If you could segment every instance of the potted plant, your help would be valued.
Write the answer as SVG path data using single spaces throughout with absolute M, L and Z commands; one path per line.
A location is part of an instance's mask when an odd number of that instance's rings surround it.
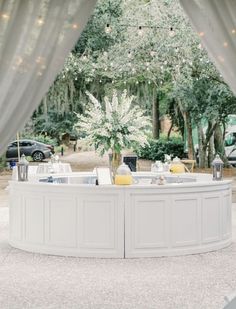
M 139 107 L 132 104 L 134 96 L 128 96 L 126 89 L 119 97 L 114 89 L 111 101 L 108 97 L 104 97 L 104 104 L 101 104 L 91 93 L 87 92 L 87 94 L 92 104 L 88 108 L 83 115 L 78 115 L 78 122 L 76 126 L 79 131 L 85 135 L 85 139 L 90 146 L 94 145 L 96 151 L 101 155 L 108 151 L 111 151 L 112 157 L 112 167 L 114 172 L 120 163 L 121 159 L 121 153 L 123 149 L 133 149 L 137 146 L 144 146 L 147 142 L 146 129 L 150 127 L 150 122 L 147 116 L 145 116 L 143 111 Z

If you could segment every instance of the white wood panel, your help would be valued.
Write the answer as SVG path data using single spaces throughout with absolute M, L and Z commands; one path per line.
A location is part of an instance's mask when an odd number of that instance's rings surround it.
M 212 242 L 220 240 L 221 236 L 221 220 L 220 216 L 221 212 L 221 200 L 220 195 L 206 195 L 203 197 L 202 204 L 202 242 L 205 243 Z
M 134 248 L 150 248 L 163 247 L 167 246 L 166 233 L 166 200 L 160 200 L 156 197 L 155 199 L 149 199 L 147 195 L 144 197 L 134 199 L 134 203 L 132 208 L 134 221 L 133 220 L 134 228 Z
M 103 257 L 107 255 L 111 257 L 124 257 L 124 198 L 119 191 L 115 194 L 111 194 L 108 189 L 107 194 L 97 194 L 95 197 L 91 196 L 81 196 L 78 199 L 78 239 L 78 247 L 81 252 L 89 252 L 90 255 L 99 256 Z
M 199 233 L 199 223 L 200 225 L 199 210 L 200 206 L 198 197 L 193 195 L 188 195 L 186 196 L 181 196 L 176 198 L 174 197 L 172 201 L 171 214 L 171 224 L 172 244 L 174 247 L 179 246 L 187 246 L 198 245 L 200 236 Z
M 46 243 L 49 245 L 67 247 L 77 247 L 77 213 L 76 202 L 75 198 L 66 197 L 59 197 L 50 195 L 47 200 L 47 211 L 46 215 L 47 215 L 46 225 L 47 239 Z
M 30 196 L 26 195 L 24 198 L 24 238 L 26 242 L 32 242 L 37 244 L 43 244 L 44 242 L 44 225 L 45 221 L 44 212 L 45 205 L 44 204 L 44 198 L 39 196 Z
M 115 206 L 114 201 L 104 200 L 91 199 L 89 200 L 84 200 L 81 208 L 80 217 L 81 236 L 80 240 L 81 240 L 80 246 L 86 248 L 114 248 L 114 230 Z
M 10 197 L 10 238 L 13 240 L 21 241 L 23 238 L 23 203 L 22 201 L 23 199 L 21 195 L 16 193 L 17 194 L 12 194 Z
M 157 194 L 150 194 L 133 190 L 130 194 L 126 191 L 125 206 L 125 257 L 131 257 L 156 256 L 161 249 L 168 250 L 169 236 L 168 231 L 169 203 L 166 198 Z
M 231 236 L 232 230 L 232 220 L 231 215 L 232 211 L 231 200 L 231 195 L 229 194 L 222 196 L 222 238 L 225 239 L 226 239 Z

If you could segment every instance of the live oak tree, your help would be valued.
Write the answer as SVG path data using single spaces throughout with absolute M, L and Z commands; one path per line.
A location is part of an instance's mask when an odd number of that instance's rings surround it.
M 223 137 L 221 132 L 227 121 L 227 115 L 235 111 L 235 98 L 213 65 L 209 60 L 206 52 L 202 47 L 198 36 L 192 29 L 184 13 L 177 0 L 138 0 L 109 0 L 100 0 L 89 22 L 74 49 L 67 59 L 63 70 L 58 76 L 39 109 L 34 114 L 35 124 L 39 123 L 44 130 L 54 134 L 56 129 L 50 131 L 50 122 L 54 128 L 59 123 L 57 131 L 64 131 L 65 127 L 72 131 L 75 120 L 73 112 L 84 114 L 88 100 L 85 92 L 89 91 L 99 100 L 106 95 L 110 95 L 115 87 L 120 93 L 126 88 L 128 94 L 136 97 L 135 104 L 142 108 L 147 116 L 152 116 L 154 138 L 159 138 L 160 130 L 160 117 L 167 114 L 172 122 L 172 126 L 177 126 L 181 135 L 187 132 L 189 158 L 194 158 L 195 152 L 192 137 L 192 129 L 197 126 L 198 136 L 200 166 L 206 166 L 210 160 L 207 155 L 212 156 L 214 151 L 220 153 L 224 160 Z M 203 125 L 203 119 L 208 124 L 205 132 Z M 65 118 L 67 125 L 62 125 Z

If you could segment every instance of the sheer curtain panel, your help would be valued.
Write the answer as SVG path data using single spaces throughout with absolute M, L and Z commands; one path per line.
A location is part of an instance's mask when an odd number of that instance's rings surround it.
M 236 0 L 180 0 L 180 2 L 201 39 L 203 44 L 207 50 L 210 58 L 215 64 L 217 68 L 234 93 L 236 95 Z
M 0 0 L 0 155 L 4 152 L 9 141 L 14 137 L 16 132 L 21 129 L 32 114 L 49 88 L 58 73 L 62 68 L 66 57 L 69 53 L 78 39 L 94 7 L 96 0 Z

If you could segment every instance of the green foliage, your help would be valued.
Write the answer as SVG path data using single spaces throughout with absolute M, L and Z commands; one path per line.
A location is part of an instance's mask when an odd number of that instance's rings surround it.
M 137 153 L 139 157 L 139 158 L 151 160 L 156 161 L 154 160 L 159 160 L 164 161 L 164 155 L 167 154 L 171 155 L 172 158 L 176 156 L 180 157 L 178 158 L 183 158 L 184 156 L 184 143 L 179 139 L 172 139 L 168 141 L 164 139 L 161 139 L 157 140 L 151 140 L 149 141 L 149 145 L 144 146 L 137 149 Z
M 122 15 L 121 1 L 113 0 L 99 0 L 95 8 L 94 12 L 89 21 L 85 29 L 82 33 L 74 49 L 74 53 L 78 54 L 82 54 L 88 51 L 93 52 L 94 56 L 100 51 L 108 50 L 110 46 L 114 45 L 116 43 L 121 40 L 121 36 L 119 32 L 120 28 L 119 24 L 119 20 Z M 112 28 L 112 36 L 105 32 L 105 28 L 109 24 Z
M 61 141 L 61 136 L 66 133 L 68 133 L 72 136 L 77 136 L 77 132 L 74 128 L 74 124 L 76 123 L 77 119 L 76 115 L 72 112 L 68 113 L 59 113 L 54 110 L 50 110 L 45 116 L 45 113 L 36 115 L 33 119 L 33 129 L 36 134 L 36 135 L 43 136 L 45 135 L 41 133 L 45 133 L 50 136 L 54 138 L 57 142 L 57 143 Z
M 40 134 L 39 135 L 29 134 L 25 133 L 25 134 L 21 136 L 21 138 L 26 139 L 34 140 L 39 142 L 55 146 L 57 145 L 57 140 L 53 138 L 49 137 L 51 136 Z

